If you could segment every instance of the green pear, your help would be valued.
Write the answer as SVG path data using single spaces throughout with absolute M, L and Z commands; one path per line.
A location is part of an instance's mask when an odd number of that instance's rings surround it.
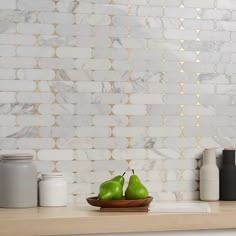
M 115 181 L 121 184 L 122 188 L 124 185 L 124 180 L 125 182 L 124 176 L 126 172 L 125 172 L 121 175 L 115 176 L 115 177 L 111 179 L 111 181 Z
M 116 176 L 113 178 L 109 180 L 104 182 L 100 185 L 98 198 L 101 200 L 118 200 L 122 199 L 123 195 L 123 194 L 124 177 L 123 177 L 125 174 L 124 172 L 122 176 L 120 175 Z
M 138 176 L 134 174 L 134 170 L 132 170 L 133 174 L 130 178 L 129 181 L 128 186 L 125 192 L 125 198 L 128 200 L 144 199 L 148 197 L 149 195 L 149 193 L 147 189 L 141 182 Z
M 118 200 L 122 199 L 123 195 L 123 190 L 122 186 L 118 182 L 109 180 L 109 181 L 104 182 L 100 187 L 99 192 L 98 198 L 101 200 Z

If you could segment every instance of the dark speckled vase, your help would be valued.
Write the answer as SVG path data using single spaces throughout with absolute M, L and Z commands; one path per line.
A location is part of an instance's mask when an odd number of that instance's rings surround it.
M 235 201 L 236 199 L 236 175 L 235 156 L 235 150 L 225 150 L 227 149 L 223 150 L 223 164 L 220 170 L 220 200 L 229 201 Z

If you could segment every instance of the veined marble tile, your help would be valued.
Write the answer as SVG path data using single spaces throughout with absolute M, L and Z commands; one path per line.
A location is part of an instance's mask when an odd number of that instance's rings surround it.
M 92 184 L 86 183 L 73 183 L 68 185 L 68 190 L 69 194 L 73 194 L 73 195 L 77 194 L 81 192 L 89 194 L 92 192 L 91 185 Z
M 93 25 L 97 26 L 95 25 L 101 26 L 99 25 L 103 26 L 108 25 L 111 23 L 111 17 L 108 15 L 97 15 L 93 14 L 89 15 L 82 14 L 84 15 L 78 14 L 76 16 L 76 22 L 78 25 L 81 24 L 89 25 Z
M 3 80 L 10 79 L 15 79 L 16 77 L 16 70 L 14 69 L 0 69 L 0 80 L 3 79 Z
M 83 115 L 108 115 L 111 111 L 111 106 L 106 104 L 80 104 L 76 106 L 76 114 Z
M 37 156 L 41 162 L 41 160 L 46 161 L 56 160 L 58 161 L 65 160 L 70 161 L 68 160 L 72 160 L 74 155 L 73 150 L 69 150 L 63 149 L 65 150 L 59 150 L 56 149 L 52 150 L 40 150 L 37 154 Z
M 179 0 L 160 0 L 158 1 L 154 0 L 150 0 L 149 3 L 150 5 L 157 6 L 179 6 L 181 5 L 181 1 Z
M 196 146 L 197 144 L 197 142 L 196 138 L 166 138 L 164 141 L 165 146 L 169 148 L 171 147 L 174 148 L 192 148 Z
M 88 149 L 92 148 L 93 144 L 92 139 L 90 138 L 59 138 L 56 143 L 58 147 L 58 148 L 63 149 L 71 149 L 90 148 Z
M 48 115 L 52 114 L 57 115 L 70 114 L 74 114 L 74 105 L 70 104 L 40 104 L 38 108 L 38 111 L 42 114 Z
M 67 58 L 90 58 L 91 56 L 91 49 L 89 48 L 81 48 L 65 47 L 59 47 L 58 49 L 57 47 L 56 53 L 58 57 Z
M 184 125 L 186 124 L 190 126 L 194 126 L 197 122 L 197 120 L 196 116 L 179 116 L 172 115 L 168 116 L 165 116 L 164 119 L 163 123 L 167 126 L 167 125 L 170 126 L 179 126 Z
M 51 138 L 21 138 L 17 140 L 17 147 L 21 149 L 49 149 L 54 147 L 55 143 L 53 139 Z
M 77 82 L 75 83 L 75 87 L 76 91 L 80 93 L 93 92 L 95 93 L 96 91 L 97 93 L 101 92 L 105 93 L 110 91 L 111 87 L 110 83 L 104 82 L 100 82 L 80 81 L 82 82 Z
M 135 148 L 148 148 L 146 149 L 155 148 L 163 148 L 165 147 L 163 143 L 164 139 L 162 138 L 150 137 L 144 136 L 146 137 L 134 137 L 130 138 L 130 142 L 129 143 L 130 147 Z
M 17 32 L 21 34 L 53 34 L 55 30 L 53 25 L 51 24 L 47 24 L 29 23 L 21 23 L 17 24 Z
M 133 116 L 129 118 L 129 122 L 130 126 L 158 126 L 162 125 L 162 117 L 160 116 Z
M 177 127 L 149 127 L 147 131 L 148 135 L 148 136 L 153 137 L 177 137 L 181 135 L 181 129 Z
M 147 159 L 147 151 L 144 149 L 114 149 L 112 153 L 112 157 L 116 160 L 124 160 L 141 159 Z
M 37 129 L 33 127 L 6 127 L 2 126 L 4 127 L 0 127 L 0 137 L 7 138 L 33 138 L 35 137 L 37 133 Z
M 204 30 L 213 30 L 214 28 L 214 21 L 212 20 L 200 20 L 188 19 L 184 19 L 183 23 L 183 27 L 186 29 L 190 29 L 195 30 L 193 29 Z
M 165 95 L 163 99 L 165 104 L 182 104 L 180 105 L 187 104 L 195 104 L 197 103 L 197 99 L 195 95 L 178 95 L 168 94 L 170 95 Z
M 46 104 L 51 103 L 55 100 L 55 96 L 51 93 L 41 93 L 23 92 L 18 92 L 16 96 L 17 102 L 22 103 L 42 103 Z
M 232 0 L 224 0 L 226 1 L 222 0 L 218 0 L 218 1 L 216 6 L 220 9 L 236 9 L 235 2 Z
M 29 35 L 13 34 L 2 34 L 4 33 L 0 34 L 0 44 L 2 44 L 7 45 L 5 44 L 14 45 L 34 45 L 34 44 L 36 41 L 36 39 L 34 35 Z
M 65 114 L 67 115 L 61 115 L 57 116 L 56 121 L 59 126 L 67 127 L 76 126 L 88 126 L 92 125 L 92 117 L 88 115 L 71 115 Z
M 82 172 L 87 172 L 92 170 L 92 162 L 88 161 L 68 161 L 70 160 L 65 161 L 62 160 L 57 162 L 56 167 L 58 171 Z
M 79 104 L 90 103 L 92 101 L 90 93 L 78 93 L 74 92 L 74 93 L 63 92 L 59 92 L 56 96 L 56 101 L 59 103 L 72 103 Z
M 95 26 L 91 28 L 91 34 L 95 36 L 95 35 L 99 35 L 104 37 L 127 37 L 128 35 L 128 29 L 126 27 L 122 26 Z
M 214 2 L 216 1 L 212 0 L 208 0 L 207 2 L 203 0 L 199 0 L 198 2 L 193 2 L 190 0 L 184 0 L 183 3 L 184 6 L 189 7 L 194 7 L 199 8 L 197 7 L 204 8 L 214 8 Z
M 108 127 L 77 127 L 76 130 L 76 136 L 79 137 L 107 137 L 111 136 L 111 129 Z
M 111 62 L 109 60 L 105 59 L 77 59 L 75 63 L 76 68 L 82 70 L 109 70 L 111 67 Z
M 113 130 L 113 135 L 116 137 L 142 137 L 147 136 L 147 129 L 144 127 L 115 127 Z
M 38 63 L 41 68 L 46 69 L 73 69 L 75 66 L 75 61 L 71 58 L 41 58 L 40 60 L 39 58 L 39 63 Z
M 83 25 L 59 25 L 56 27 L 56 31 L 59 35 L 68 36 L 68 35 L 71 36 L 73 35 L 78 36 L 90 36 L 92 33 L 92 28 L 91 26 Z
M 94 49 L 106 48 L 107 50 L 109 46 L 110 46 L 112 41 L 111 40 L 107 35 L 107 37 L 105 36 L 99 35 L 96 35 L 92 36 L 73 36 L 68 38 L 68 36 L 64 41 L 70 46 L 77 46 L 86 48 L 90 47 L 94 47 Z
M 52 1 L 48 0 L 41 2 L 36 1 L 36 2 L 29 0 L 18 0 L 17 5 L 18 8 L 22 10 L 29 11 L 52 11 L 54 9 L 55 5 Z
M 221 149 L 225 147 L 236 146 L 235 126 L 236 122 L 236 89 L 236 28 L 235 24 L 236 14 L 235 0 L 200 0 L 196 1 L 186 0 L 61 0 L 57 1 L 47 0 L 40 1 L 22 0 L 0 0 L 0 143 L 1 153 L 24 152 L 32 153 L 36 159 L 35 163 L 39 172 L 59 171 L 64 173 L 69 186 L 69 198 L 71 203 L 83 204 L 88 194 L 97 194 L 101 182 L 127 171 L 125 186 L 133 168 L 149 190 L 150 194 L 158 200 L 199 200 L 199 168 L 201 164 L 202 153 L 205 148 L 217 147 L 217 157 L 221 156 Z
M 15 56 L 16 54 L 16 47 L 12 46 L 8 46 L 2 45 L 0 47 L 0 56 Z
M 0 115 L 0 120 L 1 126 L 7 126 L 7 127 L 11 126 L 15 126 L 16 124 L 16 116 L 12 115 Z
M 86 13 L 92 13 L 93 11 L 93 4 L 89 3 L 88 1 L 80 2 L 80 3 L 72 1 L 59 1 L 56 6 L 57 6 L 58 11 L 63 12 L 81 13 L 83 14 Z M 94 3 L 96 3 L 95 1 Z
M 130 103 L 133 104 L 162 104 L 163 102 L 163 96 L 158 94 L 143 94 L 139 93 L 141 94 L 132 94 L 130 97 Z
M 188 191 L 188 192 L 197 190 L 198 188 L 198 183 L 195 181 L 167 181 L 169 182 L 165 182 L 164 187 L 164 191 Z
M 38 88 L 40 91 L 41 92 L 46 92 L 63 93 L 70 93 L 75 92 L 75 85 L 73 81 L 41 81 L 39 82 L 38 83 Z
M 29 91 L 33 91 L 36 87 L 36 83 L 32 81 L 28 81 L 12 80 L 0 80 L 0 91 L 13 91 L 20 92 L 25 91 L 25 92 Z
M 125 94 L 108 93 L 103 94 L 101 93 L 96 93 L 92 95 L 92 103 L 97 104 L 120 104 L 127 103 L 128 101 L 128 96 Z
M 126 126 L 128 123 L 128 117 L 126 116 L 103 115 L 95 115 L 93 118 L 93 124 L 96 126 Z
M 164 9 L 164 14 L 166 17 L 175 18 L 196 18 L 197 16 L 197 10 L 193 8 L 178 8 L 172 7 L 168 7 Z
M 75 155 L 76 160 L 109 160 L 111 156 L 111 151 L 107 149 L 78 149 L 80 150 L 76 150 Z
M 17 25 L 14 23 L 6 21 L 2 21 L 1 23 L 0 21 L 0 26 L 1 32 L 5 34 L 9 34 L 16 33 L 16 31 Z
M 36 112 L 36 108 L 35 104 L 22 104 L 14 103 L 12 104 L 6 103 L 1 105 L 0 106 L 0 114 L 16 114 L 14 115 L 21 114 L 34 114 Z
M 35 22 L 36 20 L 36 14 L 33 12 L 18 11 L 6 10 L 1 10 L 0 20 L 3 21 L 9 21 L 17 23 L 20 22 Z M 8 2 L 8 3 L 13 2 L 15 2 L 10 0 Z M 6 4 L 5 5 L 6 7 Z
M 51 161 L 35 161 L 34 164 L 35 164 L 38 171 L 39 172 L 45 172 L 49 173 L 47 172 L 52 172 L 54 168 L 54 163 Z
M 230 41 L 230 34 L 229 32 L 217 31 L 202 31 L 200 32 L 199 33 L 199 38 L 204 41 L 208 41 L 212 40 L 219 41 Z
M 40 12 L 37 18 L 41 23 L 59 24 L 73 24 L 75 21 L 75 16 L 73 14 L 67 13 L 49 12 Z
M 132 169 L 139 170 L 143 170 L 147 171 L 152 170 L 161 170 L 163 167 L 163 161 L 161 160 L 131 160 L 129 163 L 129 167 Z
M 0 60 L 0 67 L 3 68 L 16 68 L 14 69 L 23 68 L 28 68 L 30 69 L 35 67 L 36 66 L 36 62 L 35 58 L 25 57 L 1 57 Z M 25 82 L 21 82 L 23 83 L 27 82 L 26 83 L 30 84 L 30 82 L 23 81 Z M 6 84 L 10 83 L 9 81 L 4 83 L 6 83 Z M 0 82 L 3 83 L 5 82 Z M 31 83 L 32 85 L 32 82 Z
M 200 13 L 200 17 L 204 19 L 208 19 L 223 20 L 230 20 L 231 16 L 231 15 L 229 10 L 217 9 L 201 9 Z
M 0 103 L 3 107 L 4 105 L 2 104 L 9 103 L 16 103 L 16 93 L 14 92 L 0 92 Z
M 38 130 L 38 135 L 39 133 L 40 137 L 45 138 L 53 137 L 54 138 L 71 138 L 75 136 L 75 129 L 72 127 L 40 127 Z
M 36 46 L 38 47 L 28 46 L 19 46 L 16 51 L 18 56 L 33 57 L 50 57 L 54 56 L 54 49 L 51 47 L 42 47 Z
M 139 5 L 143 5 L 147 2 L 144 0 L 126 0 L 128 1 L 124 0 L 114 0 L 115 3 L 120 4 L 125 4 L 123 5 L 130 4 Z M 89 1 L 93 1 L 95 0 L 91 0 Z M 104 0 L 102 1 L 106 1 L 108 0 Z
M 55 118 L 53 116 L 49 115 L 18 115 L 16 118 L 17 125 L 24 126 L 52 126 L 54 124 L 55 120 Z
M 188 40 L 192 40 L 197 38 L 197 34 L 196 31 L 192 30 L 184 30 L 180 29 L 182 30 L 176 29 L 169 29 L 164 31 L 164 35 L 166 39 L 171 39 Z
M 98 183 L 100 184 L 102 182 L 106 181 L 106 180 L 111 178 L 111 174 L 107 171 L 107 172 L 98 171 L 100 172 L 89 172 L 77 173 L 75 179 L 76 177 L 76 182 L 81 183 Z
M 128 163 L 126 161 L 122 160 L 111 160 L 107 161 L 94 161 L 93 164 L 93 169 L 96 171 L 126 171 L 128 167 Z
M 95 138 L 93 141 L 93 147 L 96 148 L 100 149 L 101 148 L 106 148 L 110 149 L 117 148 L 127 148 L 128 146 L 128 142 L 127 138 L 122 137 L 118 137 L 114 138 L 115 137 L 112 137 L 108 138 Z
M 10 10 L 16 9 L 16 0 L 10 0 L 6 2 L 7 1 L 1 0 L 0 3 L 0 9 L 12 9 Z
M 55 72 L 53 70 L 35 69 L 19 69 L 17 72 L 17 76 L 19 79 L 26 80 L 53 80 L 53 79 L 55 76 Z
M 69 81 L 67 80 L 76 81 L 84 81 L 93 80 L 92 73 L 92 71 L 86 70 L 69 70 L 61 69 L 57 71 L 56 75 L 60 80 Z
M 114 105 L 113 110 L 114 114 L 117 115 L 143 115 L 147 114 L 146 107 L 145 105 L 130 105 L 126 104 L 128 105 Z

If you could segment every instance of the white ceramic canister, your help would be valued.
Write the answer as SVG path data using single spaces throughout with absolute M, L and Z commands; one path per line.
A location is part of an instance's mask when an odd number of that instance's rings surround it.
M 0 173 L 0 207 L 7 208 L 19 208 L 36 207 L 38 198 L 37 175 L 37 171 L 35 166 L 33 162 L 33 156 L 29 154 L 10 154 L 1 156 Z
M 40 206 L 46 206 L 44 207 L 55 206 L 66 206 L 67 204 L 67 182 L 66 182 L 63 174 L 61 173 L 44 173 L 43 172 L 41 181 L 39 183 L 39 202 Z
M 200 170 L 200 199 L 204 201 L 215 201 L 219 200 L 219 170 L 216 163 L 216 150 L 217 149 L 213 148 L 212 149 L 208 149 L 204 150 L 203 157 L 203 161 L 202 166 Z

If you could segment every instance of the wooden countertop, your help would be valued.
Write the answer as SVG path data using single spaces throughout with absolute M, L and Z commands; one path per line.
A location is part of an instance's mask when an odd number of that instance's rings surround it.
M 136 213 L 117 213 L 99 212 L 98 209 L 88 206 L 79 206 L 75 205 L 59 208 L 42 208 L 20 209 L 0 209 L 0 236 L 21 236 L 44 235 L 61 235 L 106 233 L 139 232 L 149 232 L 183 230 L 221 229 L 229 229 L 236 228 L 236 202 L 210 202 L 211 212 L 209 213 Z

